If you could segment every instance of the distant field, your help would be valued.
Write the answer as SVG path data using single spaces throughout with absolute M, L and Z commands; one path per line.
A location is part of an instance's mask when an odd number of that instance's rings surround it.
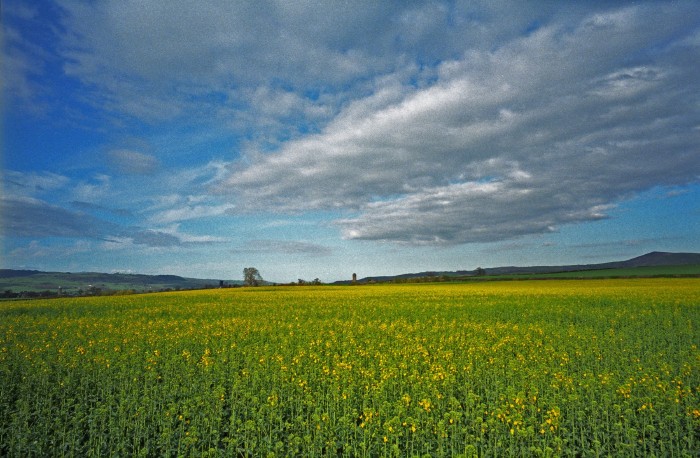
M 68 298 L 0 303 L 0 456 L 479 456 L 697 456 L 700 441 L 700 279 L 629 279 L 613 280 L 510 281 L 451 284 L 239 288 L 115 297 Z

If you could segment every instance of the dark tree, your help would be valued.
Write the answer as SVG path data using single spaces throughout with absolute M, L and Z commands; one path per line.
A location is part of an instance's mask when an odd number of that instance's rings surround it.
M 244 281 L 245 286 L 259 286 L 263 281 L 263 280 L 258 270 L 254 267 L 248 267 L 243 269 Z

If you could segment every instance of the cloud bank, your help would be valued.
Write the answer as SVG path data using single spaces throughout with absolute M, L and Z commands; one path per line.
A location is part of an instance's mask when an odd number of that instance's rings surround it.
M 144 2 L 135 0 L 80 2 L 64 0 L 25 6 L 17 0 L 4 7 L 3 91 L 9 107 L 31 134 L 20 132 L 12 160 L 18 171 L 6 171 L 1 207 L 8 237 L 32 253 L 44 253 L 53 242 L 75 243 L 66 250 L 100 246 L 107 250 L 177 251 L 178 247 L 230 243 L 231 247 L 202 249 L 203 258 L 234 254 L 253 258 L 287 254 L 302 259 L 324 257 L 342 265 L 341 253 L 364 251 L 363 258 L 376 254 L 379 244 L 347 243 L 338 239 L 392 242 L 404 245 L 451 245 L 501 241 L 556 231 L 562 226 L 615 217 L 615 206 L 653 188 L 676 193 L 679 186 L 700 183 L 700 86 L 693 63 L 700 61 L 700 13 L 697 2 L 605 2 L 570 4 L 558 2 L 434 1 L 332 2 L 264 0 L 259 2 L 197 1 Z M 322 228 L 326 245 L 312 243 Z
M 491 51 L 469 49 L 458 58 L 438 65 L 435 81 L 423 88 L 379 78 L 373 94 L 347 105 L 320 133 L 285 143 L 275 154 L 252 154 L 232 167 L 230 175 L 219 185 L 219 192 L 228 193 L 244 208 L 292 212 L 337 209 L 350 213 L 336 222 L 346 238 L 417 243 L 460 243 L 494 241 L 551 231 L 564 224 L 604 218 L 610 206 L 655 186 L 673 186 L 696 182 L 700 177 L 700 86 L 693 69 L 684 63 L 700 59 L 700 48 L 694 36 L 678 36 L 678 25 L 689 22 L 684 10 L 653 6 L 629 7 L 584 17 L 575 25 L 553 23 Z

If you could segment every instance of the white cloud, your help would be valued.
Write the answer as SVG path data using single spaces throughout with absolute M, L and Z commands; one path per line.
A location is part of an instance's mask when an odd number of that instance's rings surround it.
M 420 243 L 454 243 L 490 241 L 549 231 L 561 224 L 603 218 L 610 205 L 656 185 L 680 185 L 698 180 L 700 161 L 698 131 L 692 129 L 700 119 L 698 96 L 700 88 L 693 68 L 679 64 L 678 50 L 667 43 L 686 39 L 678 34 L 678 24 L 689 24 L 685 10 L 641 6 L 594 14 L 576 24 L 546 25 L 526 37 L 514 39 L 494 51 L 467 51 L 461 58 L 441 64 L 437 81 L 427 86 L 395 85 L 349 105 L 321 133 L 285 143 L 276 154 L 253 154 L 234 168 L 219 190 L 231 193 L 241 208 L 291 211 L 338 208 L 350 210 L 358 216 L 338 220 L 345 237 Z M 697 60 L 699 49 L 685 47 L 685 60 Z
M 223 215 L 233 210 L 235 206 L 228 204 L 223 204 L 219 205 L 190 205 L 173 208 L 156 213 L 148 219 L 155 224 L 168 224 L 188 220 Z
M 67 191 L 85 212 L 116 207 L 140 208 L 148 229 L 119 226 L 39 200 L 12 200 L 9 207 L 19 219 L 13 229 L 24 234 L 101 237 L 159 247 L 222 241 L 217 238 L 160 228 L 182 221 L 223 216 L 233 211 L 299 212 L 334 209 L 345 213 L 336 223 L 346 238 L 444 244 L 497 240 L 550 231 L 563 224 L 605 217 L 608 207 L 652 186 L 675 186 L 699 180 L 700 88 L 692 63 L 699 60 L 697 6 L 693 2 L 645 3 L 624 7 L 486 2 L 219 2 L 170 2 L 108 1 L 87 3 L 59 0 L 63 10 L 56 48 L 41 49 L 22 28 L 7 26 L 9 83 L 18 94 L 45 95 L 31 77 L 46 71 L 45 62 L 63 62 L 62 81 L 81 82 L 75 98 L 97 116 L 108 114 L 116 126 L 142 121 L 139 132 L 152 132 L 148 148 L 109 149 L 107 163 L 118 175 L 95 174 L 68 191 L 70 179 L 53 173 L 9 173 L 6 185 L 12 196 L 43 197 L 53 191 Z M 283 252 L 301 252 L 308 247 L 266 242 Z M 17 9 L 14 16 L 33 21 L 34 11 Z M 41 211 L 61 222 L 53 226 L 41 220 Z M 208 149 L 227 133 L 234 138 L 216 144 L 222 154 Z M 207 154 L 207 165 L 193 166 L 199 154 Z M 225 162 L 240 153 L 244 156 L 234 163 Z
M 369 203 L 363 207 L 360 216 L 337 221 L 345 238 L 404 242 L 416 244 L 446 244 L 484 242 L 507 239 L 527 234 L 551 232 L 560 224 L 605 218 L 608 206 L 582 202 L 575 208 L 557 198 L 552 198 L 540 183 L 516 177 L 502 181 L 480 183 L 470 182 L 423 190 L 398 199 Z
M 212 196 L 209 191 L 210 187 L 217 183 L 228 174 L 228 164 L 221 161 L 213 161 L 201 166 L 189 168 L 184 168 L 174 171 L 164 171 L 157 175 L 157 191 L 151 191 L 148 195 L 148 204 L 142 213 L 146 214 L 149 222 L 156 225 L 166 225 L 182 221 L 203 218 L 221 216 L 231 212 L 237 207 L 233 204 L 221 201 L 217 198 Z
M 210 94 L 226 95 L 230 88 L 253 87 L 281 77 L 294 83 L 313 79 L 318 85 L 344 83 L 351 78 L 366 73 L 368 67 L 384 64 L 355 50 L 345 51 L 345 43 L 332 44 L 328 42 L 337 30 L 332 28 L 309 36 L 309 24 L 318 24 L 324 8 L 273 2 L 252 3 L 215 1 L 152 3 L 118 1 L 93 4 L 62 2 L 66 14 L 64 22 L 70 33 L 64 37 L 65 55 L 69 60 L 65 67 L 66 73 L 102 91 L 97 101 L 111 109 L 138 117 L 160 119 L 177 116 L 203 103 Z M 329 15 L 322 19 L 342 18 L 335 12 L 324 11 Z M 235 97 L 242 97 L 246 92 L 234 92 Z M 351 20 L 349 16 L 344 16 L 342 21 Z
M 95 174 L 90 182 L 82 181 L 73 187 L 72 192 L 75 200 L 93 203 L 100 201 L 106 198 L 114 199 L 114 195 L 111 176 L 103 174 Z
M 190 123 L 211 123 L 214 119 L 253 138 L 255 145 L 275 147 L 281 139 L 295 138 L 299 132 L 315 131 L 351 101 L 372 91 L 371 82 L 385 75 L 399 75 L 418 86 L 438 62 L 452 59 L 479 42 L 491 42 L 495 47 L 521 33 L 532 23 L 552 15 L 555 10 L 550 4 L 534 8 L 510 5 L 508 18 L 503 18 L 502 7 L 492 2 L 438 2 L 421 3 L 360 1 L 351 3 L 303 1 L 222 2 L 218 0 L 153 2 L 146 3 L 133 0 L 86 3 L 58 0 L 64 13 L 61 20 L 60 57 L 65 61 L 64 74 L 81 82 L 87 90 L 75 95 L 85 102 L 115 115 L 114 122 L 123 122 L 124 115 L 151 122 L 186 117 Z M 298 117 L 294 122 L 283 122 L 291 115 Z

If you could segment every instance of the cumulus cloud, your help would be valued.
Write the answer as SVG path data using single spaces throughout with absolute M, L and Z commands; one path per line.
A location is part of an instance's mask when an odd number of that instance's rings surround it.
M 417 243 L 456 243 L 494 241 L 553 230 L 559 225 L 603 218 L 613 204 L 654 186 L 680 185 L 698 181 L 700 168 L 699 85 L 693 68 L 679 63 L 698 59 L 699 49 L 678 33 L 680 25 L 695 34 L 685 9 L 643 5 L 593 14 L 573 24 L 553 22 L 524 37 L 514 38 L 495 50 L 470 50 L 438 67 L 436 81 L 422 88 L 407 85 L 380 87 L 371 95 L 349 105 L 319 133 L 287 143 L 275 154 L 253 154 L 233 168 L 218 190 L 232 195 L 241 207 L 291 211 L 341 208 L 355 215 L 337 220 L 345 237 Z
M 335 222 L 345 238 L 439 244 L 492 241 L 555 230 L 562 224 L 605 218 L 615 204 L 653 186 L 676 186 L 698 181 L 700 166 L 700 84 L 690 63 L 700 60 L 696 3 L 689 2 L 564 6 L 557 2 L 507 4 L 508 15 L 500 2 L 315 2 L 125 1 L 79 2 L 56 0 L 61 9 L 55 45 L 42 49 L 22 21 L 32 21 L 38 10 L 14 7 L 12 27 L 5 27 L 7 72 L 6 91 L 49 100 L 33 78 L 62 61 L 61 88 L 73 94 L 90 115 L 109 115 L 115 126 L 148 124 L 165 134 L 154 148 L 159 158 L 176 150 L 182 169 L 163 171 L 157 157 L 134 148 L 114 149 L 105 154 L 112 175 L 96 174 L 72 187 L 72 210 L 35 199 L 69 186 L 69 179 L 59 174 L 30 172 L 5 174 L 9 198 L 3 201 L 7 212 L 17 216 L 10 233 L 99 238 L 159 247 L 220 241 L 161 228 L 178 222 L 248 211 L 292 213 L 336 209 L 342 216 Z M 107 220 L 128 215 L 105 210 L 139 204 L 146 229 L 121 226 Z M 323 253 L 323 247 L 268 240 L 261 244 L 288 253 Z M 225 159 L 193 168 L 194 158 L 214 144 Z M 191 131 L 211 137 L 191 140 Z
M 166 119 L 197 110 L 195 106 L 213 107 L 206 103 L 209 96 L 232 98 L 235 104 L 245 101 L 247 92 L 239 89 L 255 87 L 260 82 L 267 83 L 283 75 L 297 83 L 311 77 L 319 84 L 345 82 L 351 77 L 362 75 L 368 67 L 385 66 L 380 60 L 366 56 L 361 52 L 343 52 L 344 43 L 330 44 L 328 38 L 336 31 L 327 19 L 343 17 L 348 23 L 359 14 L 371 14 L 368 10 L 347 6 L 347 15 L 339 16 L 340 11 L 329 11 L 327 6 L 288 2 L 236 3 L 214 1 L 153 3 L 112 1 L 89 5 L 72 2 L 61 2 L 65 12 L 64 23 L 71 33 L 64 36 L 64 54 L 69 60 L 65 67 L 67 74 L 101 90 L 94 101 L 111 110 L 144 119 Z M 312 31 L 308 24 L 327 24 Z
M 218 0 L 153 2 L 113 1 L 90 3 L 57 0 L 62 9 L 59 55 L 64 61 L 64 75 L 79 80 L 87 90 L 75 96 L 98 109 L 116 115 L 121 123 L 127 117 L 154 122 L 186 117 L 190 123 L 218 121 L 253 139 L 255 146 L 276 148 L 280 142 L 320 128 L 358 95 L 369 95 L 374 89 L 372 81 L 385 75 L 401 76 L 415 86 L 431 79 L 435 63 L 454 58 L 478 40 L 497 44 L 522 33 L 533 23 L 551 16 L 556 8 L 546 4 L 534 8 L 510 4 L 507 20 L 495 2 L 449 2 L 357 1 L 352 3 L 303 1 L 222 2 Z M 295 122 L 284 122 L 293 114 Z
M 336 221 L 343 230 L 344 238 L 404 242 L 416 244 L 445 244 L 483 242 L 507 239 L 527 234 L 551 232 L 560 224 L 605 218 L 606 205 L 598 205 L 588 202 L 588 206 L 583 205 L 572 207 L 558 198 L 552 198 L 547 189 L 533 181 L 523 185 L 512 179 L 485 183 L 471 182 L 426 189 L 404 197 L 365 205 L 360 216 Z

